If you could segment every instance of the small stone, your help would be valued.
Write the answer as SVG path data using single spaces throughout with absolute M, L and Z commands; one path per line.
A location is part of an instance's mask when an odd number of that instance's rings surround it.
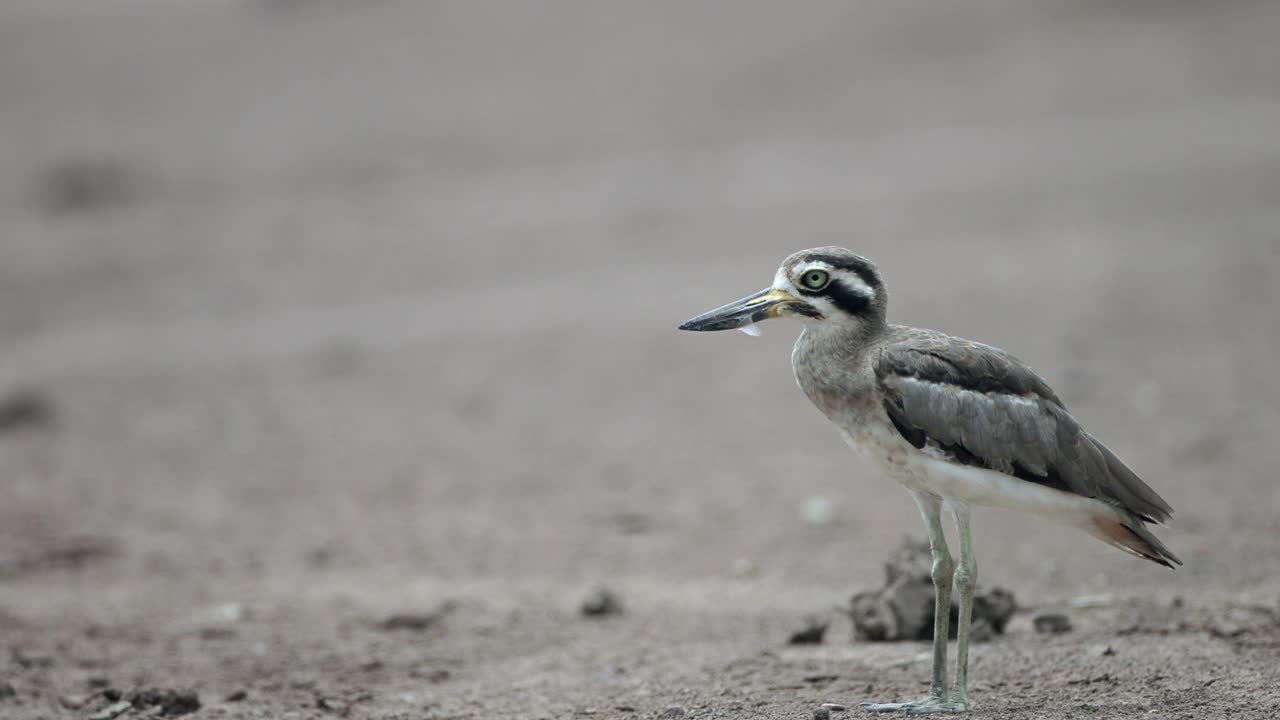
M 158 707 L 160 715 L 173 716 L 188 714 L 200 709 L 201 705 L 197 693 L 193 690 L 183 690 L 152 688 L 133 690 L 127 694 L 124 701 L 139 709 Z
M 685 707 L 678 706 L 670 706 L 665 709 L 662 714 L 661 717 L 667 720 L 678 720 L 685 717 L 686 713 Z
M 127 205 L 137 197 L 141 180 L 137 171 L 114 158 L 98 157 L 69 158 L 47 168 L 33 185 L 34 199 L 48 215 L 55 216 L 89 212 Z
M 1115 604 L 1115 600 L 1113 596 L 1108 594 L 1099 594 L 1095 595 L 1087 595 L 1074 597 L 1069 602 L 1070 606 L 1074 608 L 1085 609 L 1104 608 Z
M 647 515 L 639 513 L 622 513 L 613 518 L 620 532 L 627 535 L 636 535 L 648 533 L 652 526 L 652 519 Z
M 616 594 L 607 588 L 597 587 L 589 592 L 580 605 L 580 613 L 586 617 L 602 617 L 620 614 L 623 610 L 620 600 Z
M 5 700 L 16 697 L 17 693 L 13 685 L 7 682 L 0 681 L 0 700 Z
M 830 709 L 823 707 L 819 707 L 813 711 L 812 716 L 813 720 L 830 720 Z
M 830 622 L 817 615 L 806 616 L 801 627 L 790 635 L 788 642 L 792 645 L 813 644 L 821 644 Z
M 734 576 L 740 578 L 749 578 L 759 575 L 760 570 L 758 564 L 749 558 L 741 557 L 734 561 L 731 569 Z
M 835 509 L 833 503 L 824 496 L 815 495 L 805 499 L 801 509 L 801 516 L 806 523 L 813 526 L 823 526 L 831 524 L 835 517 Z
M 52 400 L 43 392 L 33 389 L 19 389 L 0 399 L 0 433 L 15 431 L 25 429 L 49 429 L 56 425 L 57 413 Z
M 239 603 L 231 602 L 214 606 L 206 610 L 206 618 L 210 623 L 229 624 L 236 623 L 246 619 L 247 613 L 244 606 Z
M 1072 625 L 1070 620 L 1066 615 L 1058 613 L 1044 613 L 1033 618 L 1033 626 L 1037 633 L 1054 634 L 1060 634 L 1068 632 L 1072 630 Z
M 427 630 L 437 624 L 441 618 L 440 614 L 436 612 L 428 612 L 424 613 L 403 613 L 391 615 L 382 621 L 379 626 L 382 630 L 389 631 L 406 630 L 420 632 Z
M 819 707 L 827 709 L 830 712 L 842 712 L 846 711 L 846 706 L 836 703 L 824 703 Z
M 120 701 L 87 716 L 86 720 L 111 720 L 133 709 L 133 705 L 127 701 Z
M 226 696 L 225 701 L 228 702 L 241 702 L 248 698 L 248 692 L 242 689 L 241 690 L 237 690 Z

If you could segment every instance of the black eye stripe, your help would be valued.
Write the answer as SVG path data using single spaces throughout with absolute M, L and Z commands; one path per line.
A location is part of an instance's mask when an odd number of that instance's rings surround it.
M 830 299 L 834 305 L 846 313 L 857 316 L 866 314 L 872 305 L 872 297 L 856 292 L 837 279 L 833 279 L 823 290 L 805 292 L 811 295 L 824 295 Z

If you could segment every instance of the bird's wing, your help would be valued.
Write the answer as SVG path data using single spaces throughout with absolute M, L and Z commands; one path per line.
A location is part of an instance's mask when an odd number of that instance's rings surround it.
M 882 349 L 874 367 L 883 396 L 885 409 L 898 431 L 918 449 L 931 444 L 949 455 L 952 461 L 981 467 L 1109 503 L 1150 522 L 1166 522 L 1173 513 L 1170 506 L 1100 442 L 1083 430 L 1047 384 L 1022 362 L 995 347 L 933 334 L 909 338 Z

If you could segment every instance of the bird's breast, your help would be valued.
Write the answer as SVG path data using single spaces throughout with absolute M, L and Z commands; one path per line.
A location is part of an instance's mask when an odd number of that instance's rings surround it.
M 875 383 L 875 377 L 868 358 L 858 355 L 839 355 L 825 352 L 806 343 L 803 336 L 792 355 L 793 370 L 798 385 L 812 403 L 831 421 L 843 429 L 858 424 L 880 408 L 879 391 Z

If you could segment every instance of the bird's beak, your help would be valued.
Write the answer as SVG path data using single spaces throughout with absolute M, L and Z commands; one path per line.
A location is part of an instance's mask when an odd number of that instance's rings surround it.
M 715 331 L 741 328 L 769 318 L 776 317 L 783 306 L 801 301 L 786 291 L 773 288 L 767 288 L 762 291 L 710 311 L 687 321 L 679 326 L 680 330 L 699 331 Z

